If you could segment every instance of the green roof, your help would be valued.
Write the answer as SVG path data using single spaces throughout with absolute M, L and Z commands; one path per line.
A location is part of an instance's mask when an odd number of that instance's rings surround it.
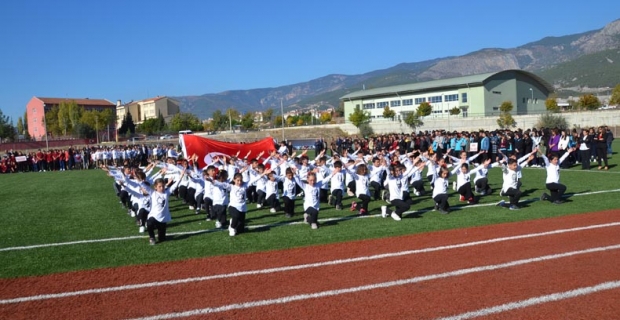
M 470 86 L 482 85 L 489 78 L 496 75 L 507 72 L 515 72 L 523 74 L 534 79 L 540 83 L 551 92 L 554 91 L 553 87 L 543 79 L 532 73 L 523 70 L 515 69 L 482 74 L 464 76 L 460 77 L 444 79 L 393 86 L 358 91 L 345 95 L 339 99 L 367 98 L 370 97 L 377 97 L 396 94 L 406 94 L 441 89 L 452 89 Z

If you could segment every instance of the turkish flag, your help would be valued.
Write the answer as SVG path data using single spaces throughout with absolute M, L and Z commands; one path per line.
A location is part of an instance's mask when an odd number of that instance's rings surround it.
M 268 154 L 275 150 L 274 140 L 270 137 L 251 143 L 229 143 L 210 139 L 190 134 L 183 134 L 180 138 L 184 158 L 188 159 L 195 153 L 198 157 L 198 163 L 200 168 L 205 167 L 214 156 L 221 155 L 234 156 L 239 152 L 239 157 L 244 157 L 250 150 L 251 152 L 249 158 L 253 158 L 263 151 Z

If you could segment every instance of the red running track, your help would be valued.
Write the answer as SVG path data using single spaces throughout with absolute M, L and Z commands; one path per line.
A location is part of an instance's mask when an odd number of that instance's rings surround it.
M 249 303 L 230 310 L 198 315 L 194 318 L 303 319 L 390 319 L 399 317 L 409 319 L 429 319 L 451 316 L 505 304 L 620 280 L 620 210 L 563 217 L 373 240 L 368 240 L 269 252 L 189 260 L 176 262 L 67 273 L 40 277 L 0 280 L 0 318 L 23 319 L 111 319 L 145 317 Z M 613 318 L 620 316 L 620 289 L 612 289 L 576 297 L 493 314 L 486 318 L 536 319 Z M 135 289 L 10 303 L 7 299 L 162 281 L 305 264 L 454 245 L 478 241 L 484 242 L 464 247 L 453 247 L 361 261 L 266 273 Z M 341 294 L 274 303 L 258 306 L 255 302 L 345 289 L 356 288 Z M 597 228 L 494 242 L 488 241 L 493 239 L 582 227 L 602 225 Z M 554 257 L 541 261 L 530 261 L 534 258 L 568 253 L 579 252 L 573 255 Z M 384 288 L 370 286 L 408 279 L 410 283 L 396 283 Z M 520 265 L 501 265 L 524 259 Z M 470 270 L 463 274 L 449 274 L 459 270 Z M 485 266 L 495 266 L 490 270 L 481 270 Z M 597 252 L 582 252 L 598 247 Z M 419 279 L 433 274 L 433 279 Z

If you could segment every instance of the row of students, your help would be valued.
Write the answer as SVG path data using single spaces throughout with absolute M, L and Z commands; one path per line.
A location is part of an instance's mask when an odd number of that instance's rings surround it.
M 159 173 L 168 177 L 167 192 L 173 192 L 187 174 L 196 185 L 188 189 L 194 189 L 197 211 L 201 206 L 200 199 L 207 196 L 207 185 L 209 189 L 211 207 L 206 205 L 210 219 L 215 219 L 217 228 L 226 225 L 226 206 L 232 219 L 229 225 L 229 233 L 233 236 L 244 231 L 248 186 L 263 180 L 258 189 L 265 190 L 264 198 L 271 208 L 272 212 L 280 211 L 278 184 L 281 183 L 283 187 L 284 212 L 288 218 L 294 215 L 295 188 L 300 185 L 304 195 L 304 218 L 314 229 L 318 228 L 318 214 L 321 195 L 327 186 L 331 192 L 330 200 L 332 205 L 341 206 L 344 190 L 345 172 L 355 181 L 356 197 L 360 200 L 359 209 L 361 214 L 367 214 L 370 200 L 369 184 L 374 187 L 375 201 L 378 189 L 376 173 L 388 169 L 386 158 L 373 158 L 372 170 L 374 175 L 367 168 L 363 155 L 352 162 L 348 162 L 346 171 L 342 172 L 343 165 L 340 160 L 332 162 L 333 169 L 322 172 L 321 166 L 325 164 L 325 158 L 317 161 L 318 166 L 308 171 L 304 167 L 311 168 L 303 161 L 301 167 L 285 166 L 285 176 L 279 176 L 271 169 L 266 170 L 260 164 L 255 166 L 240 164 L 242 169 L 235 173 L 231 182 L 228 178 L 228 172 L 222 169 L 218 175 L 212 164 L 201 172 L 195 166 L 193 175 L 185 169 L 176 167 L 171 160 Z M 397 156 L 403 163 L 390 166 L 384 185 L 389 195 L 388 199 L 395 211 L 384 205 L 381 209 L 383 217 L 391 216 L 395 220 L 400 220 L 403 213 L 410 209 L 412 202 L 409 193 L 409 183 L 414 175 L 419 177 L 423 168 L 428 164 L 437 168 L 437 175 L 433 175 L 433 198 L 440 213 L 449 213 L 447 189 L 449 176 L 456 175 L 457 191 L 462 197 L 472 203 L 476 202 L 469 178 L 472 174 L 476 174 L 475 183 L 477 192 L 483 194 L 490 191 L 487 176 L 488 169 L 500 163 L 490 165 L 490 158 L 474 169 L 469 171 L 469 159 L 461 157 L 459 164 L 449 171 L 440 157 L 440 161 L 423 162 L 423 156 L 410 160 L 411 155 Z M 502 193 L 510 197 L 510 208 L 514 210 L 520 197 L 519 184 L 519 161 L 509 158 L 502 166 L 504 177 Z M 144 172 L 136 173 L 136 183 L 120 184 L 135 200 L 137 216 L 142 232 L 144 227 L 144 220 L 148 221 L 148 209 L 144 184 L 146 180 Z M 555 204 L 564 191 L 557 182 L 547 182 L 547 187 L 551 190 Z M 250 170 L 255 171 L 250 181 L 243 182 L 243 173 Z M 288 161 L 285 158 L 275 164 L 279 168 Z M 551 162 L 561 163 L 565 158 L 561 159 L 552 158 Z M 239 163 L 230 165 L 236 171 Z M 306 179 L 302 180 L 300 174 L 303 170 Z M 165 223 L 163 219 L 155 221 Z M 157 223 L 152 224 L 159 229 Z

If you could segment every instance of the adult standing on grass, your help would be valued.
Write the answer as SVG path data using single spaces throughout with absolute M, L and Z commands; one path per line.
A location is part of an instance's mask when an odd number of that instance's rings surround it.
M 606 135 L 607 151 L 607 155 L 609 159 L 612 155 L 612 143 L 614 139 L 614 137 L 612 132 L 607 126 L 605 127 L 606 131 Z
M 589 133 L 588 129 L 582 129 L 582 133 L 579 139 L 579 150 L 582 170 L 590 170 L 590 157 L 592 145 L 592 137 Z
M 560 158 L 556 155 L 551 155 L 551 158 L 549 159 L 544 155 L 542 155 L 543 160 L 545 161 L 547 174 L 546 183 L 546 188 L 551 191 L 551 196 L 545 193 L 543 193 L 540 199 L 543 201 L 548 200 L 555 204 L 561 204 L 562 200 L 561 199 L 566 190 L 566 186 L 559 183 L 560 173 L 560 166 L 563 161 L 575 150 L 575 148 L 571 148 L 565 151 L 567 152 Z
M 598 166 L 598 170 L 608 170 L 607 147 L 607 141 L 606 130 L 602 127 L 598 127 L 598 133 L 594 135 L 593 141 L 596 143 L 596 150 Z M 604 162 L 604 168 L 602 166 Z

